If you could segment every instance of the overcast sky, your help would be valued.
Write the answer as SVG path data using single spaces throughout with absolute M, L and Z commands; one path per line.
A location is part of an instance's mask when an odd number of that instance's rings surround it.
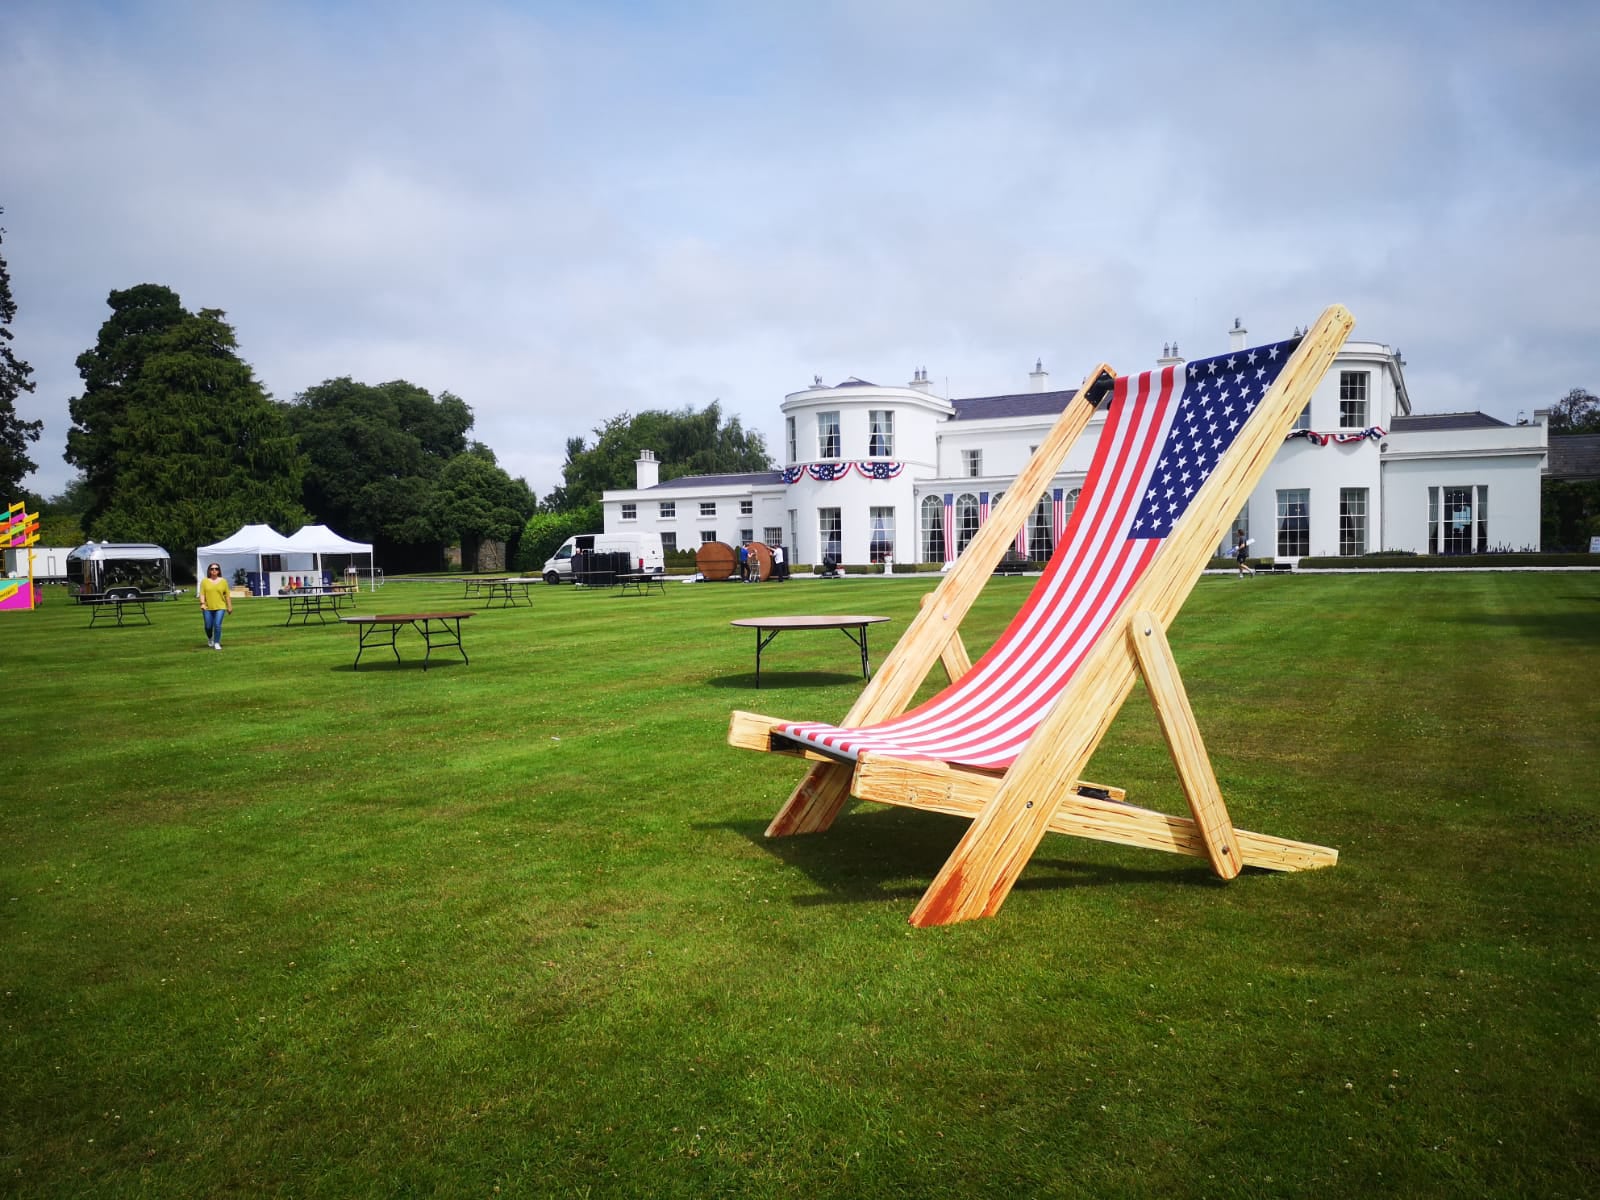
M 1145 369 L 1172 339 L 1188 358 L 1220 351 L 1235 316 L 1258 342 L 1285 336 L 1333 301 L 1352 308 L 1359 337 L 1400 348 L 1417 412 L 1481 410 L 1511 421 L 1580 387 L 1600 393 L 1600 120 L 1594 112 L 1600 4 L 1439 2 L 1147 4 L 938 0 L 352 3 L 7 0 L 0 7 L 0 216 L 16 304 L 13 351 L 34 367 L 37 390 L 17 408 L 46 422 L 30 486 L 53 495 L 72 477 L 62 457 L 78 354 L 95 343 L 110 291 L 148 282 L 171 286 L 189 309 L 223 308 L 256 375 L 280 401 L 340 374 L 373 383 L 399 378 L 462 397 L 477 416 L 473 434 L 542 496 L 558 483 L 565 442 L 618 413 L 720 402 L 782 455 L 781 399 L 821 377 L 903 384 L 921 366 L 944 395 L 1022 392 L 1037 357 L 1064 388 L 1103 358 L 1120 370 Z

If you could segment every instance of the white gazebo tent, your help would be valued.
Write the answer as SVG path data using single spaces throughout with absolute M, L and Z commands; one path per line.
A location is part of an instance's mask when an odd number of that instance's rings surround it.
M 268 556 L 287 556 L 296 554 L 297 550 L 284 536 L 266 524 L 247 524 L 222 541 L 197 548 L 196 579 L 203 577 L 205 563 L 217 561 L 223 567 L 223 577 L 231 581 L 234 571 L 242 567 L 248 570 L 252 565 L 259 576 L 265 576 L 264 559 Z M 291 565 L 285 560 L 279 569 L 288 569 Z
M 313 570 L 321 572 L 323 555 L 336 555 L 354 557 L 365 555 L 368 560 L 367 572 L 372 588 L 376 589 L 376 579 L 373 567 L 373 548 L 371 544 L 356 542 L 345 538 L 323 525 L 307 525 L 285 540 L 292 553 L 312 555 L 314 561 Z

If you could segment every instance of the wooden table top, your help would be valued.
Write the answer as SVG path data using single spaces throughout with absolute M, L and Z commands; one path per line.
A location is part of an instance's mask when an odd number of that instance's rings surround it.
M 764 629 L 798 629 L 850 627 L 887 622 L 892 618 L 876 615 L 772 615 L 774 616 L 743 618 L 730 621 L 732 626 Z
M 397 623 L 436 619 L 464 619 L 473 617 L 477 613 L 470 611 L 450 611 L 404 614 L 386 614 L 343 616 L 338 619 L 346 623 Z

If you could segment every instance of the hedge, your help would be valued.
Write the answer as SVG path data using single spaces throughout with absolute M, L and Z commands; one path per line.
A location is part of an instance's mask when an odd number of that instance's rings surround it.
M 1587 567 L 1600 568 L 1600 555 L 1584 553 L 1511 552 L 1450 555 L 1425 555 L 1392 552 L 1357 556 L 1307 556 L 1299 559 L 1299 569 L 1457 569 L 1471 567 Z

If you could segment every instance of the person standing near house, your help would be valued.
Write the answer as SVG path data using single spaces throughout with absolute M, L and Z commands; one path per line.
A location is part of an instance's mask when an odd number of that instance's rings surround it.
M 230 586 L 223 577 L 220 564 L 213 562 L 208 566 L 205 578 L 200 581 L 197 592 L 209 648 L 221 651 L 221 633 L 224 616 L 232 611 Z
M 772 578 L 776 581 L 785 581 L 788 577 L 786 555 L 782 542 L 772 545 Z
M 749 552 L 747 543 L 741 542 L 738 547 L 738 563 L 740 580 L 743 584 L 749 581 Z
M 1238 567 L 1238 578 L 1242 578 L 1248 575 L 1254 575 L 1254 570 L 1246 563 L 1249 543 L 1242 530 L 1236 530 L 1236 542 L 1234 553 Z

